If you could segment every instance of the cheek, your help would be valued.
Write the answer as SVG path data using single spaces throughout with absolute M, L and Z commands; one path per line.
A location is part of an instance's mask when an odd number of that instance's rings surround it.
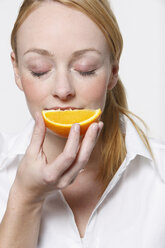
M 27 77 L 22 77 L 21 80 L 24 93 L 28 102 L 32 102 L 31 103 L 40 101 L 45 98 L 47 94 L 47 90 L 46 87 L 39 82 L 36 81 L 38 80 L 33 80 Z
M 100 103 L 105 101 L 105 99 L 107 88 L 107 77 L 105 76 L 104 76 L 91 80 L 91 83 L 89 80 L 88 84 L 85 84 L 83 88 L 82 86 L 81 92 L 81 96 L 88 102 L 89 102 L 89 100 L 94 102 L 98 102 L 99 101 Z

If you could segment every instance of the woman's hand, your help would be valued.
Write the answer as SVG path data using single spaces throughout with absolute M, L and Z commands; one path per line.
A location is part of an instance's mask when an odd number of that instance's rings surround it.
M 43 150 L 43 145 L 45 137 L 46 129 L 44 121 L 41 114 L 37 112 L 35 120 L 35 125 L 30 144 L 22 160 L 18 169 L 17 173 L 11 192 L 14 192 L 15 196 L 21 197 L 23 200 L 33 202 L 39 202 L 44 200 L 48 193 L 52 192 L 54 190 L 62 189 L 66 187 L 73 182 L 79 173 L 86 165 L 90 157 L 92 151 L 95 145 L 100 132 L 103 126 L 103 122 L 95 123 L 91 124 L 86 133 L 81 143 L 80 140 L 80 128 L 79 124 L 74 124 L 71 129 L 69 136 L 67 140 L 63 151 L 52 163 L 48 163 L 47 158 Z

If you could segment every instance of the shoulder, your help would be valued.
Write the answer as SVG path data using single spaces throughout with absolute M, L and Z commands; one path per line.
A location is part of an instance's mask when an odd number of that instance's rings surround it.
M 17 133 L 7 134 L 9 133 L 0 132 L 0 155 L 7 155 L 7 156 L 20 154 L 24 154 L 27 147 L 30 141 L 32 133 L 34 123 L 31 119 L 27 124 L 22 130 Z
M 165 142 L 154 138 L 149 138 L 149 142 L 154 156 L 154 162 L 153 160 L 154 166 L 154 167 L 158 173 L 162 181 L 165 183 Z
M 164 158 L 165 160 L 165 142 L 158 139 L 153 138 L 149 138 L 149 142 L 153 152 L 155 156 L 159 158 L 159 159 Z
M 0 155 L 8 152 L 10 146 L 14 138 L 14 135 L 5 133 L 4 132 L 0 132 Z
M 20 147 L 21 141 L 21 139 L 23 143 L 23 140 L 21 138 L 19 133 L 12 133 L 14 134 L 10 133 L 0 132 L 0 158 L 3 158 L 7 157 L 9 158 L 11 156 L 19 154 Z M 1 159 L 0 160 L 1 162 Z

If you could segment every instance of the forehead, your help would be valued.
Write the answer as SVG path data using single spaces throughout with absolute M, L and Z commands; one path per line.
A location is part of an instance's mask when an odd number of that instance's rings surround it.
M 51 51 L 57 49 L 63 45 L 63 49 L 68 48 L 68 47 L 73 50 L 80 49 L 85 49 L 92 46 L 98 49 L 107 49 L 108 47 L 106 40 L 102 32 L 99 28 L 88 16 L 81 12 L 77 10 L 56 2 L 51 1 L 49 2 L 44 2 L 28 16 L 20 27 L 17 34 L 17 45 L 18 51 L 27 50 L 32 47 L 48 49 Z

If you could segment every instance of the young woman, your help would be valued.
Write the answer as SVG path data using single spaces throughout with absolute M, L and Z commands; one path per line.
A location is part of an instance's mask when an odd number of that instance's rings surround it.
M 133 119 L 132 114 L 128 111 L 124 88 L 118 76 L 119 62 L 122 49 L 122 38 L 115 18 L 107 0 L 58 0 L 54 1 L 34 0 L 24 0 L 17 18 L 11 37 L 12 51 L 11 56 L 15 77 L 16 84 L 24 92 L 29 110 L 34 120 L 29 123 L 24 131 L 11 137 L 1 133 L 0 140 L 0 248 L 51 248 L 73 247 L 116 248 L 165 248 L 165 187 L 164 183 L 165 145 L 153 140 L 149 140 Z M 60 137 L 46 129 L 41 113 L 42 109 L 55 109 L 57 108 L 97 109 L 101 107 L 102 115 L 98 123 L 91 124 L 85 135 L 81 138 L 79 124 L 73 124 L 68 139 Z

